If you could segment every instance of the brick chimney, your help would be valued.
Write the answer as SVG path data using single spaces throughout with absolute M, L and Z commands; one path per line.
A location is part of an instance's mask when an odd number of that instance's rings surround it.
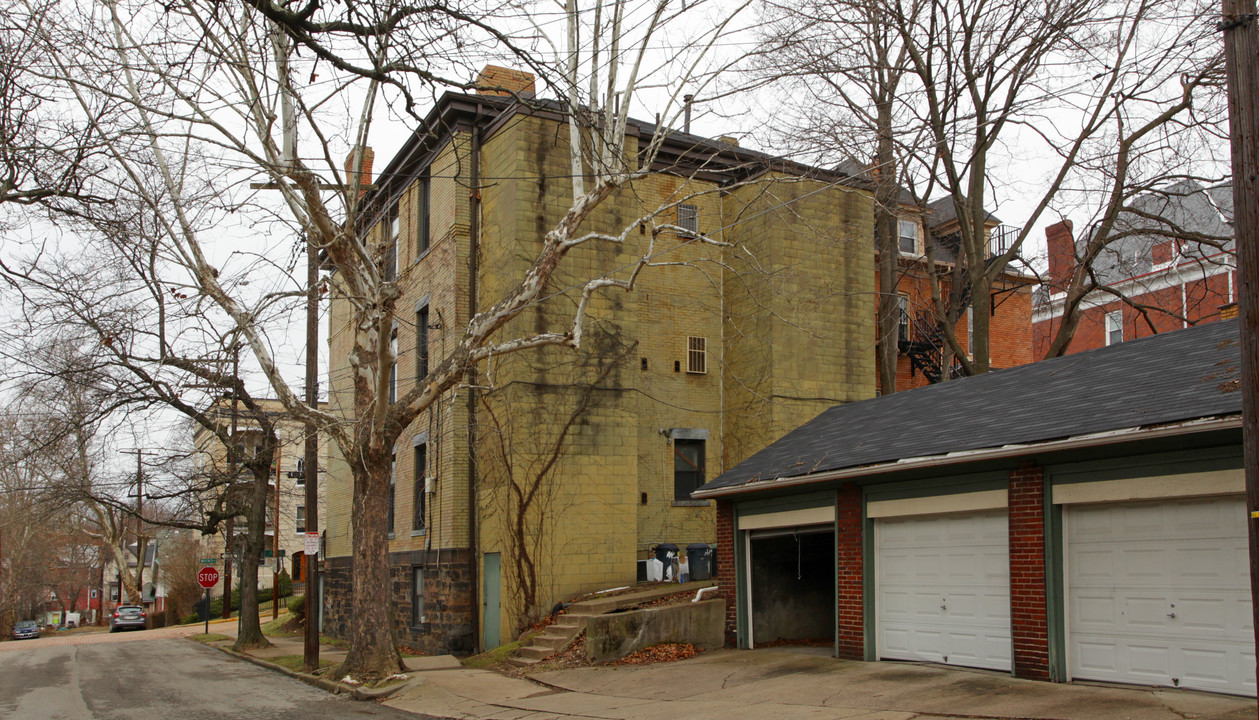
M 493 65 L 486 65 L 479 74 L 475 84 L 479 95 L 509 96 L 514 93 L 520 95 L 533 95 L 535 91 L 535 76 L 531 73 Z
M 1076 263 L 1074 249 L 1073 224 L 1070 220 L 1063 220 L 1056 224 L 1046 227 L 1045 231 L 1048 249 L 1048 259 L 1049 263 L 1048 276 L 1051 285 L 1061 285 L 1066 283 L 1074 271 Z
M 360 179 L 360 196 L 371 188 L 374 157 L 374 152 L 369 146 L 359 149 L 352 150 L 347 156 L 344 163 L 347 186 L 352 185 L 356 166 Z

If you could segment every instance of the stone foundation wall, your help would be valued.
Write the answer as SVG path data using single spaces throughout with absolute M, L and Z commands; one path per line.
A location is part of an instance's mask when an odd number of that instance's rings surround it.
M 445 549 L 441 550 L 390 553 L 391 592 L 395 634 L 399 644 L 430 653 L 468 654 L 474 652 L 473 613 L 474 605 L 472 586 L 475 569 L 468 549 Z M 323 565 L 325 612 L 323 633 L 336 637 L 347 637 L 354 610 L 351 595 L 352 560 L 348 556 L 328 559 Z M 413 625 L 412 573 L 414 568 L 423 568 L 423 617 L 419 624 Z

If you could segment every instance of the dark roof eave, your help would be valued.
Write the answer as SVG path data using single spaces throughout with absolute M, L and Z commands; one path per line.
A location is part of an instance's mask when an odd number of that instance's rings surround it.
M 697 499 L 718 498 L 770 490 L 926 468 L 962 465 L 990 460 L 1012 458 L 1045 452 L 1096 447 L 1125 443 L 1137 440 L 1176 436 L 1240 428 L 1242 423 L 1241 413 L 1150 426 L 1143 426 L 1098 432 L 1086 435 L 998 447 L 978 449 L 918 458 L 909 458 L 869 465 L 835 469 L 823 472 L 761 480 L 751 479 L 737 485 L 695 491 L 691 496 Z

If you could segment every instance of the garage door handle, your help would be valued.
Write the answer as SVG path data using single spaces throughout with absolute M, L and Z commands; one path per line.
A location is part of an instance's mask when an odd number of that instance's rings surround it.
M 1174 619 L 1176 616 L 1177 615 L 1173 612 L 1167 614 L 1167 617 Z

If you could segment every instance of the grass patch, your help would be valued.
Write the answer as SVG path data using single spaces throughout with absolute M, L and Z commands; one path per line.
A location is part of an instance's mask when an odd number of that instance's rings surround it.
M 319 637 L 321 645 L 328 645 L 340 649 L 348 649 L 350 645 L 349 641 L 321 634 Z
M 527 644 L 541 631 L 525 634 L 519 640 L 500 646 L 481 654 L 470 656 L 462 661 L 465 666 L 475 668 L 488 668 L 502 664 L 510 657 L 514 656 L 519 649 Z
M 261 627 L 261 631 L 265 636 L 276 637 L 293 637 L 299 634 L 297 629 L 289 627 L 292 617 L 287 614 L 282 614 L 279 618 L 265 622 Z
M 219 642 L 225 640 L 232 640 L 231 636 L 215 633 L 203 633 L 187 636 L 192 640 L 205 643 Z
M 288 655 L 271 658 L 267 658 L 266 661 L 280 666 L 292 671 L 301 673 L 305 671 L 305 660 L 303 655 Z M 332 666 L 334 662 L 330 660 L 321 659 L 319 663 L 320 668 L 324 668 Z

